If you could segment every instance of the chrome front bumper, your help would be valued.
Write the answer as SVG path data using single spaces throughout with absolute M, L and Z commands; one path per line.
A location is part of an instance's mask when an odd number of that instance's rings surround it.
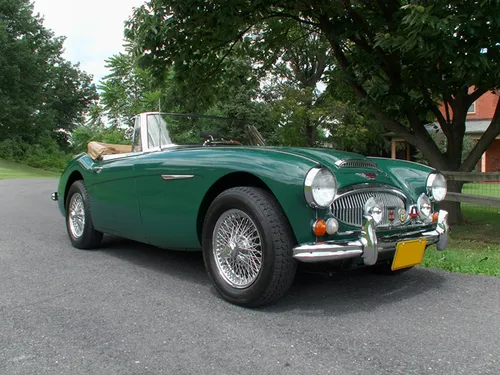
M 449 227 L 447 219 L 448 215 L 447 211 L 440 210 L 438 217 L 436 228 L 430 231 L 413 231 L 392 236 L 377 237 L 374 221 L 370 216 L 365 216 L 360 237 L 352 241 L 329 241 L 320 243 L 304 244 L 298 246 L 293 249 L 293 257 L 298 261 L 311 263 L 318 262 L 339 260 L 358 257 L 362 257 L 365 265 L 373 265 L 377 263 L 379 253 L 386 251 L 395 250 L 397 243 L 404 240 L 422 239 L 426 238 L 426 247 L 436 243 L 437 250 L 442 251 L 447 247 Z

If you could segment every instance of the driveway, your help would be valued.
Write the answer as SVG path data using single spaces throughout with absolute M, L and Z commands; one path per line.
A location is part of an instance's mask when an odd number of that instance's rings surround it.
M 300 273 L 288 294 L 275 305 L 256 310 L 249 310 L 228 304 L 219 298 L 205 273 L 201 254 L 168 251 L 105 235 L 103 248 L 96 251 L 83 251 L 72 248 L 67 237 L 64 221 L 50 193 L 56 189 L 57 180 L 0 180 L 0 374 L 121 374 L 490 374 L 500 374 L 500 278 L 454 274 L 436 270 L 417 268 L 398 276 L 383 276 L 360 271 L 332 275 Z

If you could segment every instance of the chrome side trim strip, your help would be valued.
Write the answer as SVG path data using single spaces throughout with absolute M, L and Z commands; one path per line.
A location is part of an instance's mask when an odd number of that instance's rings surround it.
M 194 175 L 161 175 L 161 178 L 164 180 L 174 180 L 185 179 L 189 179 L 194 177 Z

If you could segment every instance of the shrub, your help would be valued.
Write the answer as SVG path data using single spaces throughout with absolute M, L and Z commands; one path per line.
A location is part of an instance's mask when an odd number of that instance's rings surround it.
M 39 140 L 34 144 L 30 144 L 17 138 L 5 140 L 0 143 L 0 158 L 28 165 L 36 168 L 40 168 L 59 172 L 63 170 L 71 158 L 71 155 L 66 154 L 60 150 L 59 146 L 55 140 L 46 137 Z
M 122 129 L 112 128 L 107 128 L 87 126 L 79 126 L 72 134 L 71 138 L 72 148 L 75 153 L 86 152 L 87 145 L 90 141 L 94 141 L 117 144 L 131 144 L 129 137 L 126 131 Z

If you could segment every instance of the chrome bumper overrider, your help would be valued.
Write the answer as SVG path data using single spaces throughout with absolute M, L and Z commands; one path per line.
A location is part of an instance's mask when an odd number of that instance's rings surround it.
M 397 243 L 404 240 L 408 240 L 425 238 L 428 246 L 436 243 L 437 250 L 442 251 L 447 247 L 449 229 L 447 220 L 448 212 L 440 209 L 438 217 L 436 229 L 429 231 L 417 231 L 390 236 L 381 237 L 377 238 L 376 229 L 373 220 L 370 216 L 365 215 L 360 237 L 352 241 L 329 241 L 320 243 L 304 244 L 298 246 L 293 249 L 293 256 L 296 260 L 304 262 L 316 262 L 338 260 L 362 256 L 365 265 L 373 265 L 377 263 L 379 253 L 386 251 L 395 250 Z

